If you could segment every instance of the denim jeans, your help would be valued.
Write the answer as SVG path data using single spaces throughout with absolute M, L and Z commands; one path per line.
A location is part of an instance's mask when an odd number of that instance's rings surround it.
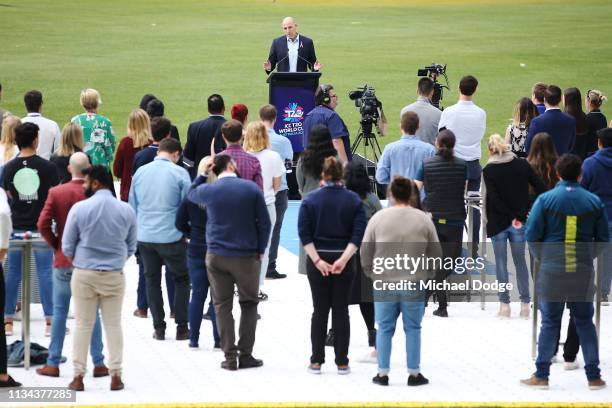
M 32 244 L 32 252 L 37 271 L 39 292 L 45 318 L 51 318 L 53 311 L 52 278 L 53 250 L 44 243 Z M 22 277 L 22 254 L 23 248 L 9 248 L 8 255 L 8 269 L 5 279 L 6 287 L 5 310 L 5 317 L 13 318 L 15 314 L 18 294 L 18 287 Z
M 137 290 L 137 308 L 141 310 L 148 310 L 148 304 L 146 290 L 146 283 L 144 273 L 144 266 L 142 262 L 141 257 L 137 253 L 136 258 L 139 270 L 139 276 Z M 168 301 L 171 313 L 174 313 L 174 283 L 171 275 L 166 268 L 165 273 L 165 281 L 167 292 L 168 297 Z
M 542 320 L 538 343 L 538 355 L 536 361 L 536 377 L 544 379 L 548 379 L 550 371 L 551 360 L 556 351 L 559 337 L 559 330 L 564 309 L 566 303 L 560 302 L 541 302 L 539 306 L 542 316 Z M 574 319 L 585 363 L 585 370 L 588 381 L 600 379 L 599 358 L 597 336 L 593 320 L 594 309 L 593 303 L 587 302 L 568 302 L 567 304 Z
M 403 300 L 387 301 L 374 301 L 375 312 L 375 316 L 378 328 L 376 342 L 378 369 L 379 374 L 383 375 L 387 375 L 390 369 L 390 361 L 392 341 L 396 326 L 397 319 L 400 313 L 402 314 L 403 325 L 406 341 L 405 345 L 408 371 L 410 375 L 417 375 L 420 371 L 421 337 L 421 324 L 424 313 L 424 294 L 421 292 L 415 292 L 409 295 L 415 299 L 408 299 L 405 295 L 399 298 Z
M 268 266 L 269 254 L 271 242 L 272 234 L 268 238 L 267 245 L 261 263 L 260 277 L 259 282 L 261 287 L 264 283 L 266 274 L 268 270 Z M 276 210 L 274 204 L 268 204 L 267 208 L 270 219 L 271 225 L 274 226 L 276 221 Z
M 71 296 L 71 289 L 70 285 L 73 268 L 53 268 L 53 316 L 51 330 L 51 341 L 49 347 L 49 352 L 47 361 L 47 365 L 54 367 L 59 367 L 66 331 L 66 321 L 68 313 Z M 94 367 L 102 366 L 104 362 L 102 335 L 99 313 L 97 312 L 96 319 L 91 338 L 90 350 Z
M 501 283 L 508 283 L 509 277 L 507 262 L 507 242 L 509 241 L 513 260 L 516 271 L 516 279 L 521 303 L 530 303 L 529 282 L 529 274 L 525 256 L 525 223 L 520 229 L 516 229 L 511 225 L 503 231 L 491 237 L 495 259 L 496 274 L 497 280 Z M 499 292 L 499 298 L 502 303 L 510 303 L 510 297 L 508 291 Z
M 203 316 L 203 311 L 209 287 L 209 283 L 205 261 L 205 251 L 194 251 L 190 249 L 188 251 L 187 263 L 191 285 L 191 299 L 189 305 L 188 316 L 190 331 L 190 342 L 195 344 L 199 343 L 200 329 Z M 211 317 L 214 343 L 217 344 L 220 340 L 216 322 L 216 315 L 213 307 L 211 309 Z M 199 255 L 193 252 L 201 252 Z
M 604 265 L 601 284 L 602 288 L 602 296 L 609 297 L 612 284 L 612 244 L 609 243 L 605 252 L 604 259 Z M 612 222 L 608 224 L 609 234 L 612 241 Z
M 268 271 L 272 272 L 276 270 L 276 262 L 280 238 L 280 234 L 285 213 L 288 207 L 288 190 L 283 190 L 276 193 L 275 210 L 276 208 L 276 220 L 273 227 L 270 247 L 269 254 Z

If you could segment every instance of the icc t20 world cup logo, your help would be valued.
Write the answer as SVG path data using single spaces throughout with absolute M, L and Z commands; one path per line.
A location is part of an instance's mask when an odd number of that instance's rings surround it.
M 294 123 L 302 121 L 304 116 L 304 108 L 297 103 L 292 102 L 285 107 L 283 117 L 284 122 Z

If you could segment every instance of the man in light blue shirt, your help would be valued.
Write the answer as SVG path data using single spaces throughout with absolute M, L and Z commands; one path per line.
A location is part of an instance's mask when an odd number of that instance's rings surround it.
M 83 377 L 86 373 L 87 355 L 93 328 L 99 306 L 101 311 L 106 333 L 109 356 L 109 369 L 111 376 L 111 390 L 121 390 L 124 386 L 121 380 L 123 341 L 121 322 L 121 312 L 125 289 L 125 280 L 123 269 L 126 260 L 136 251 L 136 218 L 133 210 L 125 203 L 118 200 L 112 195 L 113 181 L 112 176 L 106 167 L 98 165 L 82 171 L 86 175 L 85 186 L 85 195 L 90 198 L 75 204 L 69 211 L 62 239 L 62 251 L 74 267 L 71 283 L 71 289 L 75 306 L 76 326 L 73 345 L 74 379 L 69 385 L 70 390 L 80 391 L 84 390 Z
M 385 147 L 377 168 L 376 175 L 377 182 L 381 184 L 389 184 L 394 176 L 400 176 L 412 179 L 415 179 L 422 166 L 425 159 L 434 156 L 435 150 L 433 146 L 418 139 L 415 135 L 419 127 L 419 117 L 415 112 L 407 111 L 402 115 L 401 122 L 401 129 L 403 134 L 400 140 L 389 144 Z
M 276 220 L 273 228 L 269 254 L 269 258 L 268 269 L 266 275 L 266 279 L 282 279 L 288 275 L 279 273 L 276 269 L 276 262 L 280 237 L 280 233 L 285 212 L 288 206 L 288 188 L 286 174 L 283 173 L 280 187 L 276 195 L 275 208 L 276 206 Z M 261 107 L 259 113 L 260 118 L 263 122 L 267 129 L 270 141 L 271 149 L 279 154 L 286 164 L 290 167 L 293 160 L 293 151 L 291 143 L 287 137 L 279 135 L 274 131 L 274 126 L 277 114 L 276 108 L 272 105 L 268 104 Z
M 138 222 L 138 249 L 144 265 L 147 298 L 152 315 L 155 332 L 153 336 L 158 340 L 164 340 L 166 327 L 161 286 L 161 265 L 166 265 L 167 270 L 172 275 L 175 286 L 174 308 L 177 327 L 176 340 L 188 340 L 188 306 L 190 290 L 188 272 L 186 262 L 186 244 L 182 234 L 175 226 L 176 213 L 191 184 L 189 173 L 183 168 L 174 164 L 180 159 L 180 146 L 178 141 L 170 138 L 160 142 L 157 156 L 154 161 L 138 169 L 133 177 L 129 197 L 129 203 L 136 213 Z

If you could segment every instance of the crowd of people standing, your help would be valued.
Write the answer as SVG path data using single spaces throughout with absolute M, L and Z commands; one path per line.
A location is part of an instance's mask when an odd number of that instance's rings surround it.
M 263 366 L 263 361 L 253 356 L 259 303 L 269 298 L 262 290 L 266 279 L 286 278 L 276 270 L 280 232 L 287 207 L 286 164 L 294 158 L 290 141 L 273 130 L 277 112 L 272 104 L 260 107 L 257 120 L 249 121 L 249 109 L 241 103 L 231 107 L 231 119 L 225 120 L 225 101 L 218 93 L 207 98 L 208 118 L 189 124 L 185 146 L 181 146 L 178 130 L 165 115 L 163 101 L 148 93 L 128 116 L 126 136 L 118 142 L 110 120 L 99 112 L 102 97 L 94 88 L 81 91 L 80 102 L 84 110 L 62 128 L 42 115 L 43 95 L 33 90 L 25 93 L 26 118 L 4 113 L 0 143 L 0 214 L 2 218 L 0 260 L 8 253 L 8 271 L 2 278 L 2 342 L 13 330 L 21 268 L 21 251 L 8 245 L 9 233 L 39 232 L 46 243 L 34 244 L 33 252 L 50 345 L 48 362 L 36 373 L 58 378 L 70 298 L 74 298 L 76 324 L 73 345 L 74 378 L 68 387 L 82 392 L 89 350 L 94 364 L 93 376 L 111 376 L 110 390 L 122 390 L 123 337 L 121 318 L 125 288 L 124 263 L 135 254 L 140 270 L 135 316 L 146 318 L 151 312 L 154 340 L 165 340 L 167 327 L 161 281 L 164 268 L 170 316 L 176 326 L 175 340 L 188 340 L 189 348 L 199 348 L 202 319 L 207 315 L 212 321 L 212 344 L 225 353 L 221 367 L 230 371 Z M 530 97 L 520 98 L 504 137 L 494 133 L 487 141 L 489 157 L 483 170 L 481 145 L 486 131 L 486 112 L 474 102 L 479 85 L 476 78 L 467 74 L 459 83 L 459 102 L 441 112 L 430 104 L 435 85 L 429 77 L 418 80 L 416 101 L 400 111 L 401 138 L 385 147 L 374 177 L 379 184 L 389 184 L 386 209 L 373 193 L 366 168 L 352 160 L 348 128 L 335 110 L 338 102 L 334 87 L 328 84 L 317 87 L 314 109 L 305 116 L 304 150 L 295 167 L 301 202 L 297 230 L 301 244 L 298 271 L 308 277 L 313 303 L 309 373 L 320 374 L 325 360 L 325 346 L 333 346 L 338 375 L 349 374 L 350 304 L 359 304 L 372 353 L 366 358 L 379 364 L 374 384 L 389 385 L 391 341 L 400 313 L 405 333 L 409 387 L 429 383 L 420 370 L 421 322 L 432 294 L 439 304 L 433 315 L 447 319 L 449 304 L 445 290 L 389 291 L 382 293 L 372 289 L 374 259 L 391 255 L 388 243 L 403 243 L 411 256 L 460 258 L 466 217 L 465 196 L 483 197 L 482 216 L 494 250 L 497 281 L 508 283 L 507 242 L 511 247 L 521 304 L 519 316 L 529 318 L 531 298 L 525 251 L 526 242 L 608 242 L 612 229 L 612 133 L 600 108 L 606 97 L 596 89 L 585 93 L 585 114 L 580 90 L 537 83 Z M 576 350 L 567 352 L 566 365 L 573 368 L 578 346 L 582 346 L 589 388 L 598 389 L 606 385 L 601 378 L 591 301 L 567 301 L 572 317 L 569 328 Z M 540 304 L 543 321 L 535 374 L 522 384 L 540 388 L 548 386 L 549 366 L 557 348 L 564 302 L 550 300 Z M 424 268 L 409 276 L 395 271 L 388 281 L 447 280 L 454 270 L 454 264 L 436 270 Z M 500 294 L 500 318 L 511 317 L 508 292 Z M 241 308 L 239 338 L 236 342 L 233 309 L 235 295 Z M 610 296 L 610 268 L 605 268 L 601 290 L 605 303 Z M 473 242 L 479 243 L 481 211 L 475 211 Z M 18 386 L 0 365 L 0 386 Z M 102 326 L 107 335 L 108 367 L 104 364 Z M 208 293 L 214 308 L 204 314 Z M 116 195 L 112 173 L 121 181 Z M 553 267 L 540 258 L 544 273 Z

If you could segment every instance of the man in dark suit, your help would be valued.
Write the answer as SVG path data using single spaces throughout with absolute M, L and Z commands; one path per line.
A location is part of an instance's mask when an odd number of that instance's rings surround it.
M 526 151 L 529 152 L 532 139 L 537 134 L 541 132 L 545 132 L 551 135 L 558 155 L 560 156 L 571 151 L 574 145 L 576 137 L 576 126 L 575 119 L 568 114 L 561 111 L 559 106 L 561 102 L 561 89 L 557 86 L 553 85 L 549 85 L 544 94 L 544 101 L 546 109 L 545 113 L 533 119 L 531 123 L 526 141 Z
M 306 72 L 310 69 L 312 71 L 319 71 L 322 66 L 317 60 L 313 41 L 309 38 L 298 34 L 297 25 L 292 17 L 287 17 L 283 20 L 282 25 L 285 35 L 273 40 L 268 59 L 262 66 L 268 75 L 276 66 L 278 72 Z
M 222 152 L 226 147 L 221 134 L 221 126 L 226 121 L 224 117 L 225 108 L 223 98 L 217 94 L 213 94 L 207 99 L 208 107 L 209 117 L 205 119 L 191 123 L 188 128 L 187 136 L 187 140 L 183 154 L 185 164 L 192 166 L 188 169 L 192 179 L 195 178 L 199 162 L 203 158 L 211 155 L 211 147 L 214 139 L 214 153 Z

